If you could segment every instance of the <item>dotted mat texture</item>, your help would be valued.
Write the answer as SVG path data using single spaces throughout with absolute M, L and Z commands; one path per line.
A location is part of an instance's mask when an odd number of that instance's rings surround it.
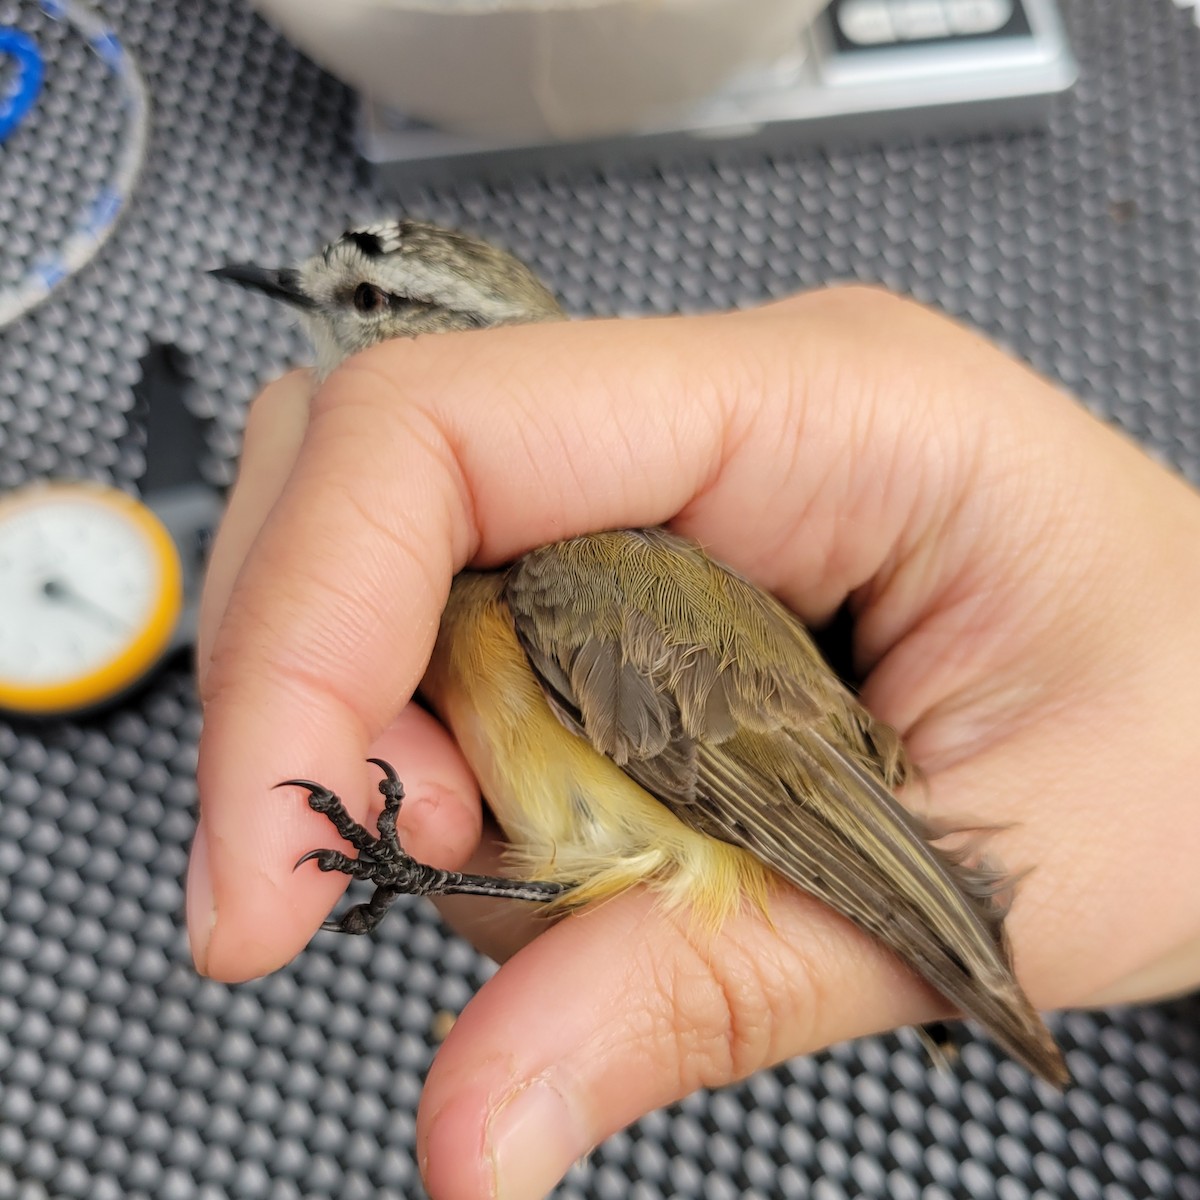
M 0 723 L 0 1200 L 177 1200 L 420 1197 L 413 1115 L 442 1014 L 460 1010 L 491 968 L 417 902 L 397 905 L 375 940 L 324 937 L 272 978 L 231 989 L 195 977 L 182 928 L 182 879 L 195 816 L 194 759 L 200 719 L 184 663 L 114 712 L 37 727 Z M 835 278 L 875 279 L 947 308 L 1011 346 L 1197 481 L 1200 477 L 1200 39 L 1190 8 L 1164 0 L 1071 0 L 1064 7 L 1083 75 L 1044 133 L 788 154 L 633 172 L 462 186 L 408 196 L 406 211 L 481 231 L 526 257 L 577 313 L 660 312 L 746 305 Z M 362 174 L 352 147 L 354 100 L 237 0 L 110 0 L 102 9 L 141 66 L 154 108 L 151 148 L 135 201 L 97 260 L 38 311 L 0 334 L 0 487 L 58 474 L 134 484 L 142 465 L 126 434 L 137 362 L 151 339 L 179 342 L 194 358 L 196 410 L 213 418 L 203 469 L 217 485 L 232 479 L 247 403 L 260 382 L 306 352 L 287 318 L 202 276 L 224 261 L 287 262 L 359 218 L 396 210 Z M 968 1041 L 952 1074 L 935 1073 L 911 1036 L 873 1038 L 788 1064 L 719 1094 L 699 1094 L 609 1140 L 560 1187 L 561 1200 L 811 1197 L 815 1200 L 1200 1198 L 1200 1001 L 1055 1019 L 1077 1084 L 1058 1097 L 980 1041 Z M 106 167 L 121 125 L 106 108 L 106 75 L 78 66 L 76 94 L 50 76 L 87 52 L 47 36 L 48 85 L 37 111 L 0 151 L 0 285 L 56 236 Z M 0 0 L 0 23 L 43 29 L 36 4 Z

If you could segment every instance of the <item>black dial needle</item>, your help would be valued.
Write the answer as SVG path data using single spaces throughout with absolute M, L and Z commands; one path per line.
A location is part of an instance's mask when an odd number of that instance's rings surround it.
M 130 625 L 108 611 L 98 603 L 78 591 L 68 582 L 58 578 L 51 577 L 44 581 L 41 590 L 47 598 L 97 618 L 113 630 L 121 632 L 128 632 Z

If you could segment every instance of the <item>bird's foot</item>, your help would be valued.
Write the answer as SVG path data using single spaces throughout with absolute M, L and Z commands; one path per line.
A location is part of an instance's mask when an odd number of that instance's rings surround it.
M 377 820 L 377 837 L 350 816 L 339 797 L 325 786 L 306 779 L 285 780 L 276 787 L 295 786 L 307 789 L 309 807 L 327 817 L 341 838 L 359 852 L 356 858 L 334 849 L 310 850 L 297 861 L 296 867 L 313 860 L 321 871 L 343 873 L 355 879 L 371 881 L 377 886 L 370 900 L 352 907 L 340 920 L 327 920 L 321 928 L 344 933 L 365 934 L 374 930 L 398 895 L 470 894 L 537 902 L 554 901 L 567 890 L 563 884 L 537 881 L 528 882 L 449 871 L 422 864 L 403 850 L 395 827 L 405 791 L 394 769 L 382 759 L 369 759 L 385 773 L 378 786 L 385 804 Z

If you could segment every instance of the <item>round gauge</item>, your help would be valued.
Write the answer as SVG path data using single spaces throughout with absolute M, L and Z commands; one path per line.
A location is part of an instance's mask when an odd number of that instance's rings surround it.
M 169 648 L 183 605 L 182 569 L 174 540 L 158 517 L 137 499 L 102 485 L 79 483 L 29 487 L 0 498 L 0 708 L 28 714 L 48 715 L 83 710 L 119 695 L 143 678 Z

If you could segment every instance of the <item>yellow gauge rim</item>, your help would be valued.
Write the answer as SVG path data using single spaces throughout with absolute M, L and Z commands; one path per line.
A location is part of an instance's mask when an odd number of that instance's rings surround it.
M 182 567 L 174 541 L 162 522 L 146 505 L 123 492 L 100 484 L 80 483 L 37 485 L 0 499 L 0 521 L 22 508 L 33 507 L 64 498 L 87 502 L 117 514 L 139 533 L 151 555 L 158 576 L 155 600 L 137 633 L 117 655 L 90 672 L 48 684 L 29 684 L 0 676 L 0 708 L 39 715 L 63 713 L 87 708 L 117 695 L 141 679 L 163 655 L 178 624 L 183 605 Z

